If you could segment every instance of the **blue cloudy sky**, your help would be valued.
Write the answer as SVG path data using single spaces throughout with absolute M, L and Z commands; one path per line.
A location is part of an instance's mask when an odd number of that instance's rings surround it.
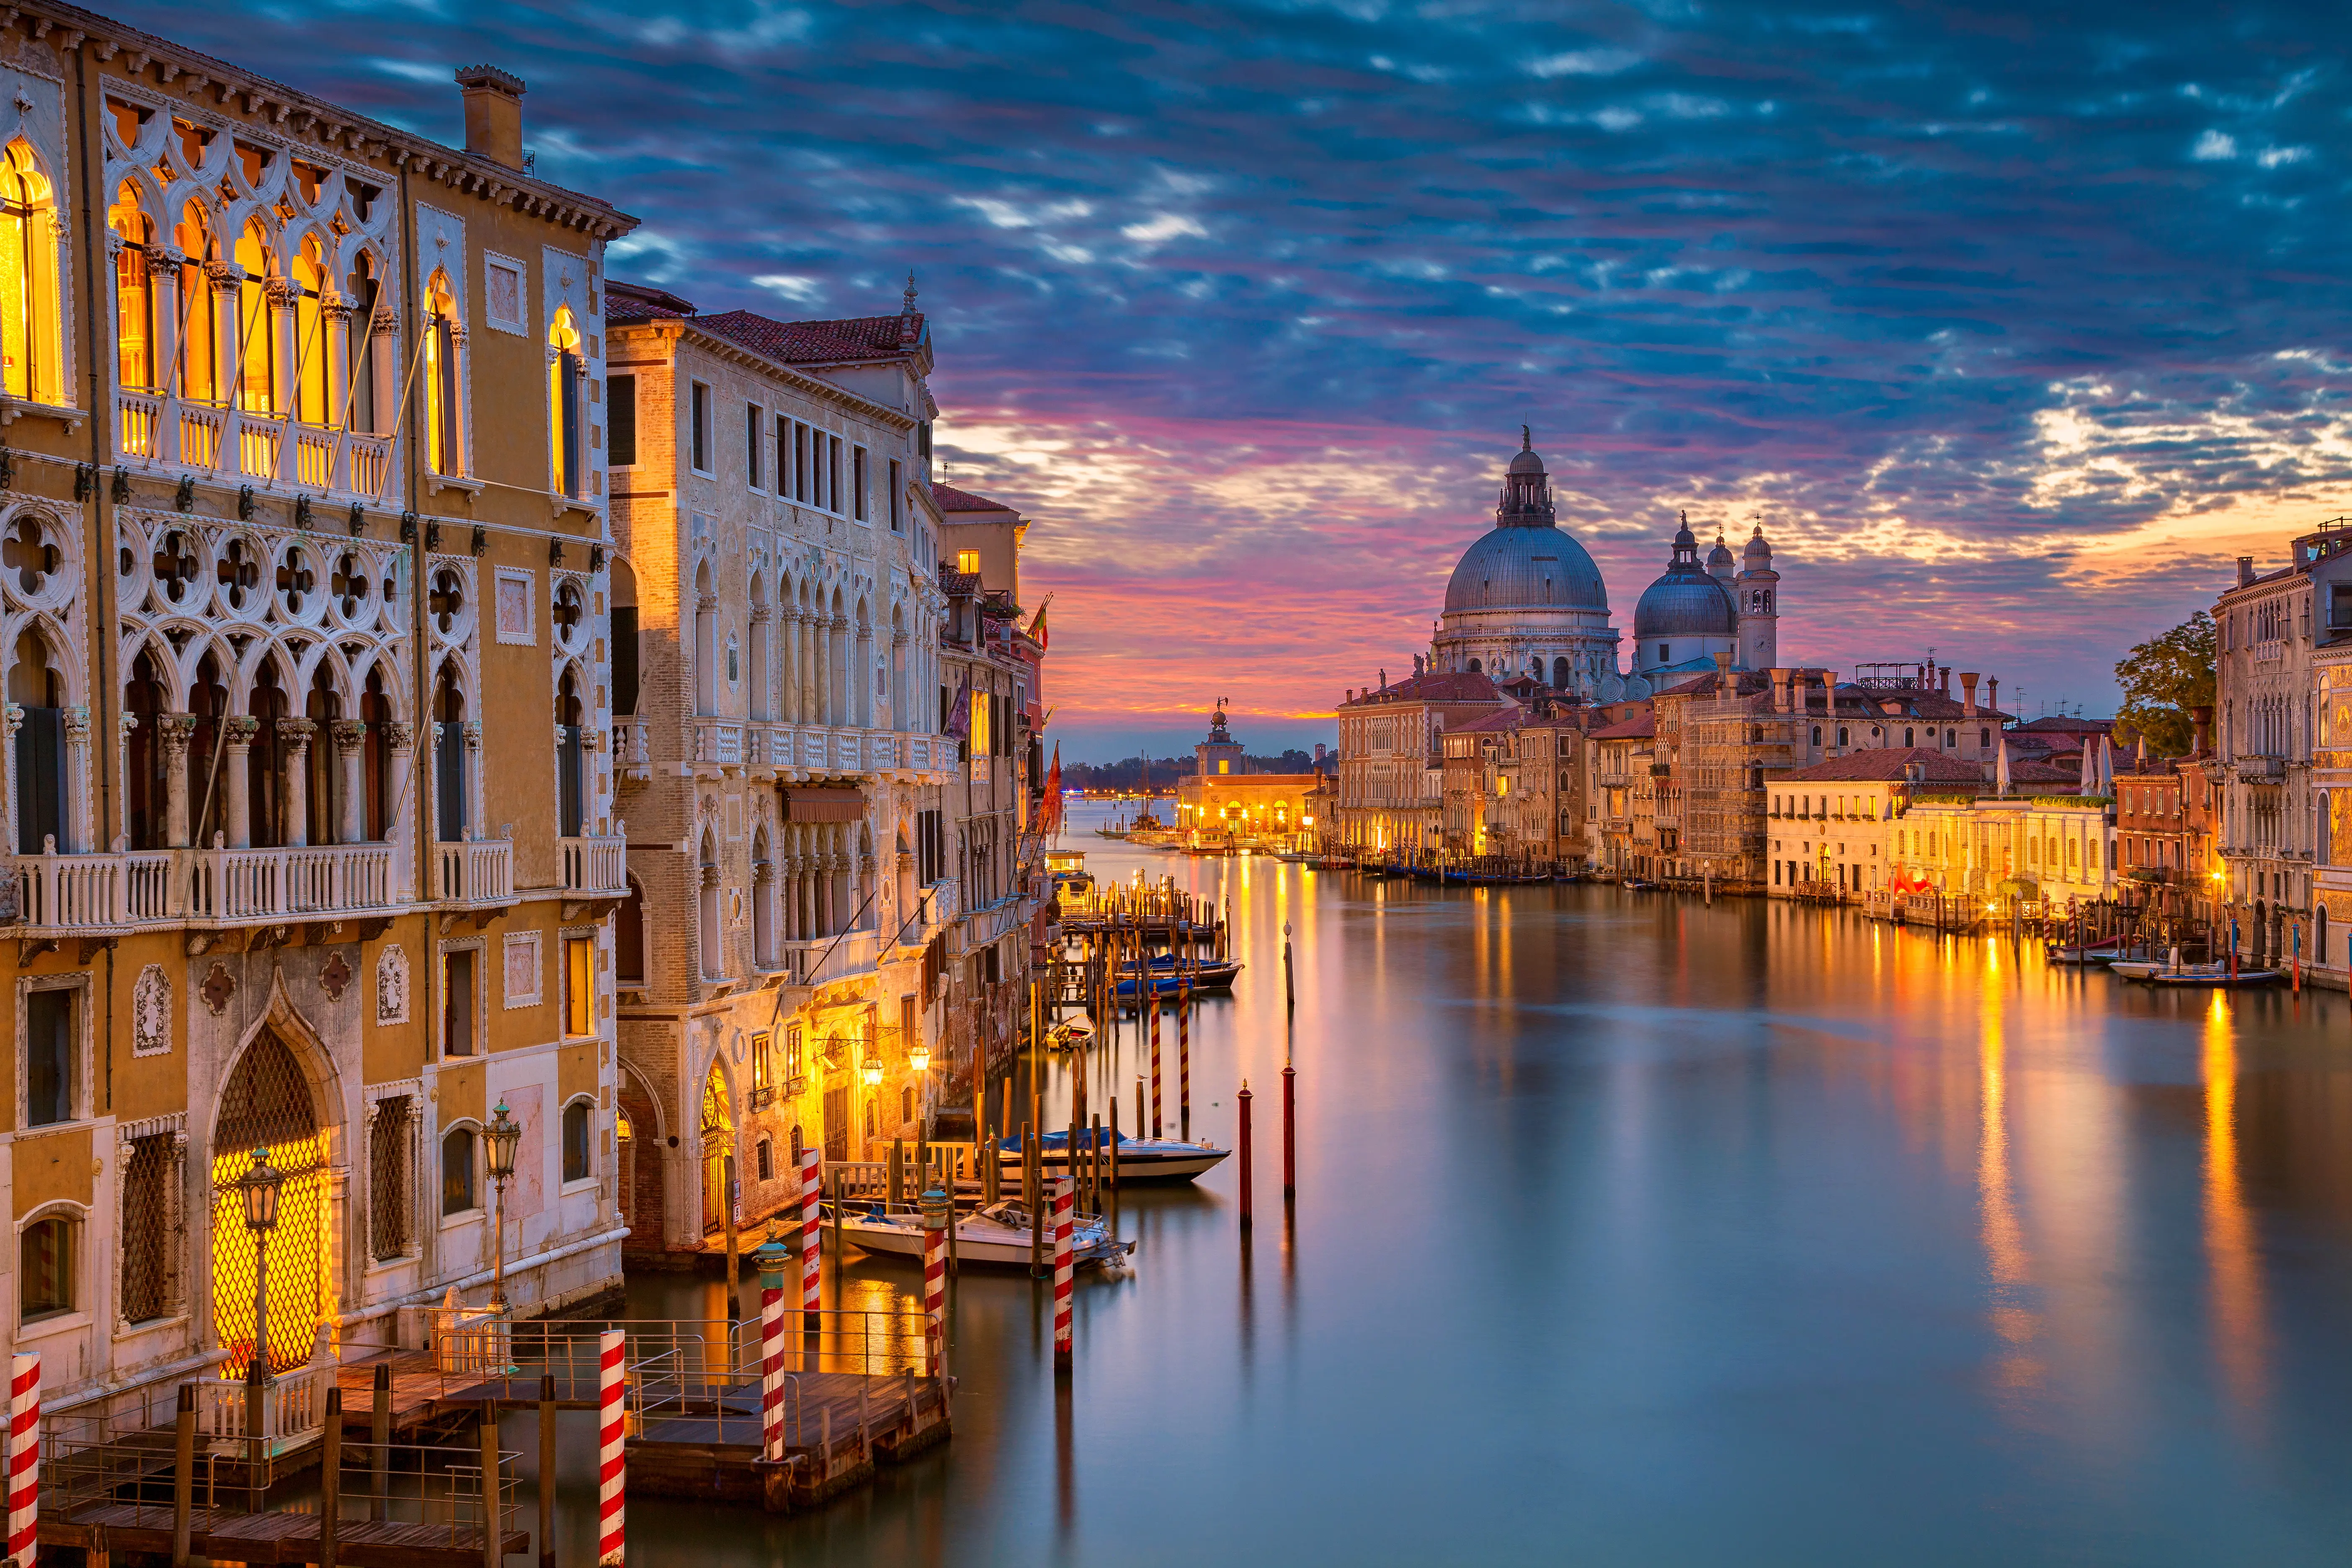
M 891 310 L 911 266 L 935 328 L 950 481 L 1013 500 L 1035 515 L 1024 596 L 1053 593 L 1055 722 L 1076 756 L 1174 742 L 1213 696 L 1229 695 L 1255 744 L 1326 739 L 1341 689 L 1410 668 L 1455 555 L 1483 527 L 1498 467 L 1528 422 L 1625 624 L 1680 510 L 1742 534 L 1761 515 L 1781 554 L 1784 659 L 1832 664 L 1925 656 L 2002 675 L 2004 695 L 2105 707 L 2122 648 L 2210 599 L 2238 553 L 2281 560 L 2290 533 L 2352 510 L 2345 18 L 2335 5 L 1808 4 L 1453 4 L 497 5 L 222 2 L 205 8 L 129 5 L 139 24 L 424 132 L 461 138 L 453 66 L 486 58 L 527 78 L 526 139 L 542 175 L 603 196 L 645 220 L 614 266 L 698 301 L 797 318 Z

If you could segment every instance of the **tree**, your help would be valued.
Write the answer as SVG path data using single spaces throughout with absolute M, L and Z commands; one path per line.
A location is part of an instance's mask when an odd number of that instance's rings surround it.
M 2194 724 L 2189 709 L 2210 709 L 2216 699 L 2217 626 L 2202 609 L 2194 612 L 2188 621 L 2131 648 L 2114 668 L 2125 698 L 2116 717 L 2146 738 L 2153 753 L 2169 756 L 2188 753 L 2194 742 Z

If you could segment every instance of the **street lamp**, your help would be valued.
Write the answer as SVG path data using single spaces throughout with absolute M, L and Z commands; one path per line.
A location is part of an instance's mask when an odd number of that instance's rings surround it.
M 918 1074 L 927 1073 L 930 1063 L 930 1053 L 928 1047 L 919 1043 L 910 1048 L 908 1058 L 910 1069 Z
M 264 1405 L 268 1378 L 267 1342 L 267 1237 L 277 1226 L 284 1173 L 268 1163 L 268 1148 L 257 1147 L 252 1154 L 252 1164 L 239 1180 L 246 1223 L 254 1239 L 256 1253 L 255 1322 L 253 1345 L 248 1363 L 247 1395 L 247 1423 L 248 1436 L 248 1490 L 254 1513 L 261 1510 L 267 1451 L 267 1424 Z
M 513 1174 L 521 1126 L 510 1120 L 509 1108 L 502 1100 L 495 1107 L 492 1122 L 485 1129 L 487 1163 L 495 1188 L 495 1237 L 493 1309 L 503 1314 L 509 1308 L 503 1284 L 503 1198 L 507 1184 Z

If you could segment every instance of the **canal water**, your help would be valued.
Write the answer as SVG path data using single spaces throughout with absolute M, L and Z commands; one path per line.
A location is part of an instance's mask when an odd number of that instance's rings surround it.
M 1243 975 L 1231 1000 L 1204 1004 L 1193 1037 L 1193 1132 L 1229 1145 L 1241 1081 L 1256 1090 L 1255 1234 L 1239 1231 L 1233 1161 L 1192 1188 L 1125 1197 L 1118 1224 L 1140 1243 L 1132 1276 L 1078 1283 L 1075 1377 L 1057 1398 L 1046 1292 L 1024 1279 L 967 1275 L 957 1287 L 952 1351 L 961 1383 L 953 1443 L 818 1514 L 787 1519 L 650 1501 L 632 1506 L 632 1563 L 653 1565 L 1690 1563 L 2342 1563 L 2352 1521 L 2352 1016 L 2340 994 L 2166 994 L 2054 967 L 2005 939 L 1937 939 L 1833 912 L 1581 886 L 1444 890 L 1253 859 L 1191 859 L 1093 838 L 1084 812 L 1072 837 L 1100 877 L 1165 876 L 1229 903 Z M 1280 1200 L 1279 1074 L 1287 1050 L 1297 1065 L 1298 1194 L 1291 1217 Z M 631 1288 L 642 1316 L 719 1310 L 718 1284 L 654 1279 Z M 589 1528 L 591 1436 L 567 1424 L 562 1495 L 569 1531 Z M 913 1268 L 866 1263 L 845 1288 L 868 1300 L 913 1297 Z M 1298 1005 L 1286 1033 L 1280 953 L 1292 927 Z M 1116 1069 L 1131 1105 L 1133 1052 Z

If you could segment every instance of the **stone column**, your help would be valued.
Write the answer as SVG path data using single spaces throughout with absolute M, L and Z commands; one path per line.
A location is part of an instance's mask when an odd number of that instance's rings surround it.
M 810 618 L 810 632 L 814 679 L 812 684 L 812 710 L 807 722 L 820 726 L 831 724 L 831 682 L 829 622 L 820 614 Z
M 172 848 L 186 848 L 191 840 L 189 786 L 186 761 L 197 721 L 192 713 L 169 713 L 157 716 L 158 741 L 163 750 L 165 788 L 166 843 Z
M 349 331 L 352 307 L 347 298 L 330 289 L 321 292 L 320 342 L 310 351 L 322 358 L 325 405 L 318 423 L 332 427 L 341 427 L 350 400 Z M 348 490 L 351 487 L 346 472 L 337 470 L 328 476 L 333 488 Z
M 331 721 L 330 731 L 336 753 L 337 772 L 341 797 L 336 833 L 339 843 L 356 844 L 365 841 L 365 801 L 362 765 L 367 726 L 363 721 L 344 719 Z
M 285 413 L 295 406 L 299 365 L 299 319 L 296 310 L 297 290 L 289 279 L 272 277 L 264 283 L 264 306 L 271 314 L 275 350 L 272 374 L 278 399 L 272 412 Z M 280 477 L 290 472 L 287 454 L 281 447 L 277 472 Z
M 845 727 L 857 723 L 858 704 L 853 682 L 852 656 L 856 645 L 851 639 L 851 624 L 846 616 L 835 616 L 832 622 L 831 648 L 834 661 L 829 668 L 829 675 L 835 683 L 831 723 Z
M 214 291 L 212 305 L 213 342 L 202 346 L 211 356 L 209 382 L 215 397 L 222 404 L 234 407 L 241 366 L 238 360 L 240 304 L 239 285 L 245 276 L 242 269 L 224 261 L 209 261 L 204 266 L 207 279 Z M 225 431 L 220 438 L 224 448 L 211 455 L 212 460 L 235 470 L 234 433 Z M 201 345 L 188 343 L 184 364 L 193 361 Z M 194 455 L 183 452 L 183 461 L 194 461 Z
M 61 714 L 65 743 L 65 797 L 59 823 L 61 833 L 58 849 L 63 853 L 87 852 L 95 798 L 91 784 L 91 713 L 86 703 L 66 706 Z
M 259 727 L 259 720 L 250 715 L 237 715 L 223 721 L 224 755 L 221 785 L 225 805 L 226 838 L 229 847 L 242 849 L 251 847 L 249 770 L 251 745 Z M 186 803 L 184 796 L 182 806 L 184 816 Z
M 414 765 L 415 728 L 405 721 L 386 721 L 383 727 L 390 755 L 389 799 L 384 803 L 383 839 L 390 844 L 405 840 L 404 825 L 421 820 L 419 803 L 411 797 Z M 394 892 L 401 897 L 414 896 L 414 855 L 394 855 L 393 874 Z
M 398 344 L 400 319 L 397 310 L 387 304 L 379 306 L 370 319 L 370 363 L 364 372 L 372 376 L 373 427 L 368 434 L 382 435 L 390 433 L 398 410 L 399 388 Z
M 281 846 L 290 848 L 308 847 L 308 752 L 318 722 L 307 718 L 289 718 L 277 721 L 277 730 L 285 742 L 282 801 L 285 820 L 280 836 Z

